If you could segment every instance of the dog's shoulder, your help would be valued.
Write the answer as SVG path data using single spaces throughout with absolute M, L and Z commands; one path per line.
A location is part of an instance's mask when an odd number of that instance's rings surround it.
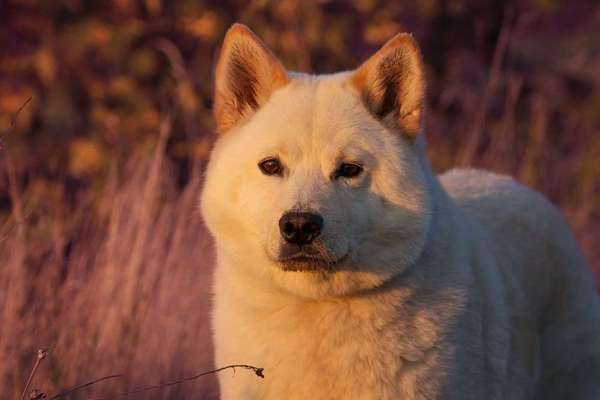
M 491 236 L 499 251 L 525 251 L 524 256 L 542 252 L 548 256 L 558 256 L 573 260 L 579 251 L 570 228 L 561 212 L 542 194 L 519 183 L 511 177 L 482 170 L 470 169 L 453 169 L 440 176 L 440 181 L 456 205 L 470 217 L 476 219 Z
M 477 219 L 488 229 L 499 230 L 505 235 L 510 231 L 522 230 L 528 233 L 537 232 L 562 231 L 566 230 L 566 224 L 559 210 L 550 203 L 542 194 L 519 183 L 511 177 L 483 170 L 471 169 L 453 169 L 440 176 L 441 183 L 456 205 L 463 209 L 469 215 Z
M 554 206 L 542 194 L 519 183 L 510 177 L 480 170 L 470 169 L 458 169 L 447 172 L 440 177 L 440 181 L 454 202 L 468 217 L 476 220 L 486 232 L 486 247 L 491 250 L 500 269 L 507 279 L 520 281 L 523 289 L 531 295 L 536 291 L 578 291 L 591 286 L 591 277 L 585 261 L 577 245 L 573 234 L 560 210 Z M 536 289 L 524 287 L 533 282 Z M 533 275 L 536 279 L 530 280 Z

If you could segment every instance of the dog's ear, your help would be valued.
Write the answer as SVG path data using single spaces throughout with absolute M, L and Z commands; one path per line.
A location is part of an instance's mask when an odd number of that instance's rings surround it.
M 219 133 L 224 133 L 239 122 L 253 113 L 268 100 L 273 91 L 289 82 L 288 74 L 280 62 L 254 33 L 244 25 L 236 23 L 227 31 L 216 68 L 213 110 Z
M 420 130 L 424 111 L 425 86 L 422 59 L 417 43 L 410 34 L 402 33 L 392 38 L 378 51 L 355 71 L 351 78 L 351 84 L 359 91 L 366 106 L 375 116 L 387 125 L 397 128 L 406 136 L 414 139 Z

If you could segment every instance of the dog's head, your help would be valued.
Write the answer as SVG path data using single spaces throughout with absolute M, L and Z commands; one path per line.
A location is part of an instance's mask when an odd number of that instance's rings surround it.
M 212 154 L 202 199 L 202 212 L 209 229 L 216 239 L 220 257 L 227 257 L 236 268 L 299 295 L 314 298 L 347 294 L 376 287 L 406 269 L 422 252 L 429 224 L 430 210 L 423 156 L 423 142 L 420 133 L 424 108 L 424 81 L 421 57 L 417 46 L 410 35 L 400 33 L 355 71 L 325 76 L 312 76 L 288 72 L 259 39 L 244 26 L 236 24 L 227 32 L 216 71 L 214 112 L 220 135 Z

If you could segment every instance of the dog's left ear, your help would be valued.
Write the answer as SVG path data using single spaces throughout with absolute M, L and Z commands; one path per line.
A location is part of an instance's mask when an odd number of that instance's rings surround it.
M 216 68 L 213 110 L 219 133 L 224 133 L 237 124 L 243 119 L 251 115 L 268 100 L 273 91 L 281 87 L 289 82 L 288 74 L 280 62 L 254 33 L 244 25 L 236 23 L 227 31 Z
M 377 52 L 357 69 L 352 76 L 350 82 L 360 93 L 367 108 L 387 126 L 391 126 L 398 129 L 405 135 L 414 139 L 421 129 L 421 125 L 424 112 L 425 85 L 422 59 L 417 43 L 410 34 L 402 33 L 392 38 Z

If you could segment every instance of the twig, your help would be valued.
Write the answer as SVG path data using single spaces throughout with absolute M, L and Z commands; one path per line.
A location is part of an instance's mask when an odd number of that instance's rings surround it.
M 5 135 L 7 135 L 12 132 L 16 124 L 17 119 L 22 110 L 23 110 L 32 99 L 32 97 L 29 97 L 13 115 L 12 120 L 11 118 L 11 123 L 5 133 Z M 0 138 L 0 150 L 3 150 L 3 141 L 1 135 Z
M 476 111 L 474 120 L 470 130 L 470 139 L 467 143 L 458 161 L 461 165 L 467 165 L 473 162 L 477 149 L 481 141 L 481 137 L 485 129 L 488 110 L 493 96 L 494 95 L 502 77 L 502 64 L 506 54 L 509 49 L 514 21 L 515 12 L 513 8 L 509 7 L 505 9 L 503 21 L 494 52 L 488 80 L 483 92 L 479 106 Z
M 37 353 L 37 356 L 36 361 L 32 369 L 26 382 L 25 386 L 21 395 L 21 400 L 24 400 L 30 385 L 40 364 L 42 360 L 46 358 L 47 355 L 49 350 L 47 349 L 39 349 Z
M 264 378 L 264 369 L 255 367 L 250 365 L 237 364 L 235 365 L 230 365 L 213 370 L 201 373 L 174 381 L 144 387 L 132 390 L 133 391 L 124 392 L 108 397 L 96 398 L 91 400 L 108 400 L 126 397 L 130 395 L 172 386 L 196 379 L 203 376 L 219 372 L 228 369 L 235 371 L 236 368 L 241 368 L 251 370 L 259 377 Z M 58 397 L 54 397 L 49 400 L 51 400 Z
M 4 149 L 4 159 L 6 168 L 10 198 L 13 205 L 13 211 L 16 223 L 17 223 L 17 236 L 19 245 L 22 246 L 24 239 L 25 228 L 24 219 L 24 215 L 20 196 L 16 171 L 12 158 L 9 151 L 3 147 L 2 137 L 0 137 L 0 151 Z M 11 134 L 15 127 L 17 119 L 22 111 L 29 103 L 33 99 L 30 96 L 17 111 L 13 115 L 10 126 L 4 133 L 6 135 Z M 22 256 L 21 251 L 16 251 L 14 252 L 20 256 Z
M 57 399 L 62 398 L 80 389 L 82 389 L 93 385 L 102 381 L 118 378 L 122 377 L 124 375 L 118 374 L 116 375 L 111 375 L 107 376 L 82 384 L 73 387 L 55 395 L 50 398 L 49 399 L 49 400 L 53 400 Z
M 175 44 L 166 38 L 157 39 L 155 46 L 166 56 L 169 61 L 178 86 L 181 85 L 187 85 L 192 91 L 194 87 L 193 81 L 185 64 L 182 54 Z M 196 109 L 188 109 L 190 108 L 182 104 L 183 114 L 184 129 L 188 140 L 199 137 L 200 135 L 197 125 L 198 117 Z M 201 100 L 205 104 L 211 100 L 205 98 L 204 94 L 200 94 Z M 181 99 L 178 95 L 178 100 L 181 106 Z

